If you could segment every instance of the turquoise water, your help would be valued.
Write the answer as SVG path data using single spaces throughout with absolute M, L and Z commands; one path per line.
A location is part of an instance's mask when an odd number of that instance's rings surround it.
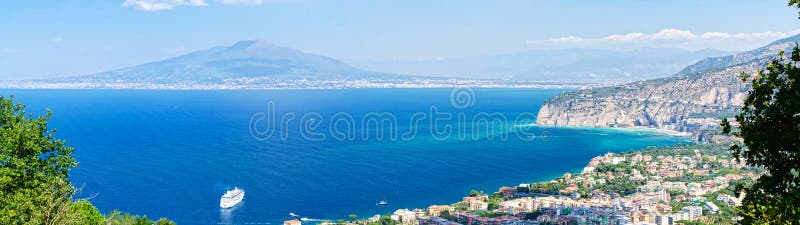
M 28 106 L 28 112 L 43 113 L 46 107 L 54 111 L 50 126 L 58 129 L 57 136 L 76 148 L 75 156 L 81 165 L 72 171 L 70 179 L 78 186 L 83 186 L 83 196 L 96 195 L 91 201 L 104 213 L 117 209 L 150 217 L 168 217 L 181 224 L 249 223 L 280 224 L 292 212 L 308 218 L 344 218 L 352 212 L 364 217 L 379 213 L 388 213 L 398 208 L 421 208 L 431 204 L 447 204 L 457 201 L 472 189 L 492 191 L 503 185 L 513 185 L 552 178 L 565 172 L 579 170 L 593 157 L 605 153 L 686 142 L 685 138 L 647 132 L 600 129 L 577 129 L 524 126 L 531 123 L 542 102 L 562 90 L 480 89 L 470 90 L 465 103 L 449 89 L 350 89 L 345 90 L 209 91 L 73 90 L 1 90 L 2 95 L 13 95 Z M 231 210 L 219 210 L 218 203 L 221 193 L 235 185 L 247 191 L 244 202 Z M 398 121 L 383 127 L 360 120 L 378 114 Z M 506 117 L 506 123 L 482 123 L 474 119 L 491 114 L 497 118 Z M 342 115 L 353 117 L 353 123 L 329 123 Z M 439 119 L 442 114 L 452 115 L 451 120 L 440 120 L 435 126 L 428 123 L 434 116 Z M 432 127 L 439 131 L 450 129 L 451 135 L 432 135 Z M 296 116 L 284 126 L 279 119 L 290 114 Z M 376 206 L 376 202 L 386 199 L 391 204 L 386 207 Z M 264 132 L 271 126 L 277 131 L 267 138 Z M 419 115 L 428 116 L 415 124 L 411 121 Z M 396 141 L 390 138 L 395 129 L 398 135 Z M 264 120 L 275 114 L 275 121 Z

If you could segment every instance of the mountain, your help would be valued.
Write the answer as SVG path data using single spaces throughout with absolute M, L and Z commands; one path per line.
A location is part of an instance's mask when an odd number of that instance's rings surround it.
M 406 77 L 399 75 L 394 75 L 357 69 L 345 63 L 330 57 L 308 53 L 285 47 L 278 46 L 261 41 L 249 40 L 238 42 L 230 46 L 222 46 L 198 51 L 168 59 L 82 77 L 84 79 L 147 82 L 174 82 L 183 81 L 206 82 L 219 82 L 227 79 L 254 78 L 265 78 L 279 80 L 310 79 L 353 79 Z
M 354 88 L 444 88 L 465 86 L 478 87 L 510 87 L 557 88 L 576 87 L 587 82 L 565 82 L 474 79 L 454 79 L 424 75 L 409 75 L 378 72 L 356 68 L 334 58 L 305 52 L 260 41 L 249 40 L 238 42 L 230 46 L 219 46 L 163 60 L 90 75 L 60 78 L 10 81 L 0 83 L 0 88 L 81 89 L 331 89 Z
M 684 67 L 704 58 L 729 54 L 729 52 L 708 49 L 695 51 L 673 48 L 644 48 L 630 51 L 623 51 L 588 49 L 536 50 L 510 54 L 444 59 L 439 59 L 408 61 L 350 61 L 351 64 L 375 70 L 406 74 L 446 76 L 450 77 L 493 78 L 525 80 L 580 80 L 584 81 L 625 80 L 629 81 L 664 77 L 674 74 Z
M 539 112 L 537 119 L 539 125 L 609 127 L 646 127 L 689 132 L 694 133 L 697 140 L 705 139 L 718 130 L 719 119 L 735 115 L 741 107 L 747 92 L 750 88 L 748 84 L 742 82 L 739 76 L 742 72 L 751 74 L 764 67 L 769 60 L 775 58 L 781 50 L 790 50 L 796 41 L 800 40 L 800 36 L 794 36 L 776 41 L 758 49 L 726 56 L 707 58 L 687 67 L 672 77 L 634 82 L 616 86 L 597 88 L 589 88 L 561 93 L 545 102 Z
M 712 70 L 722 68 L 734 66 L 740 64 L 751 62 L 755 60 L 773 57 L 782 50 L 788 50 L 795 45 L 796 42 L 800 41 L 800 34 L 775 41 L 769 44 L 751 51 L 744 52 L 736 54 L 703 59 L 692 65 L 685 68 L 678 73 L 684 75 L 698 74 Z

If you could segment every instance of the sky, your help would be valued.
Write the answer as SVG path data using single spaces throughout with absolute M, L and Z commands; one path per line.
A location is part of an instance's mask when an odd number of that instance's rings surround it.
M 369 60 L 423 60 L 509 53 L 540 49 L 591 48 L 624 50 L 646 47 L 674 47 L 692 50 L 708 48 L 732 51 L 749 50 L 786 36 L 800 33 L 797 9 L 787 7 L 786 0 L 731 0 L 609 1 L 461 0 L 204 0 L 82 0 L 60 1 L 27 0 L 0 2 L 0 80 L 57 77 L 90 74 L 163 59 L 214 46 L 230 45 L 240 40 L 259 39 L 308 52 L 326 55 L 346 61 Z

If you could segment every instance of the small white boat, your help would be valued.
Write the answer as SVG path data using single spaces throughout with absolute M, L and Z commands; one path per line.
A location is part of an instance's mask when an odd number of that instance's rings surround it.
M 378 201 L 380 202 L 376 204 L 378 205 L 383 206 L 390 204 L 385 200 L 381 200 L 383 201 Z
M 237 187 L 236 187 L 232 190 L 227 191 L 221 198 L 220 201 L 220 207 L 223 208 L 230 208 L 241 202 L 243 199 L 245 192 Z
M 292 212 L 291 212 L 288 214 L 292 217 L 298 217 L 298 215 Z

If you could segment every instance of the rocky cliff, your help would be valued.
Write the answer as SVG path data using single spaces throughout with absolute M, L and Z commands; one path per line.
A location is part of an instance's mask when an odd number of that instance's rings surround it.
M 706 130 L 716 130 L 720 118 L 733 116 L 739 111 L 750 85 L 743 83 L 740 76 L 741 72 L 753 74 L 782 50 L 786 50 L 794 46 L 795 41 L 800 40 L 800 36 L 793 36 L 770 44 L 755 50 L 728 56 L 710 58 L 702 60 L 671 77 L 630 83 L 612 87 L 588 88 L 566 92 L 553 97 L 544 103 L 538 114 L 537 125 L 607 127 L 645 127 L 697 133 Z

